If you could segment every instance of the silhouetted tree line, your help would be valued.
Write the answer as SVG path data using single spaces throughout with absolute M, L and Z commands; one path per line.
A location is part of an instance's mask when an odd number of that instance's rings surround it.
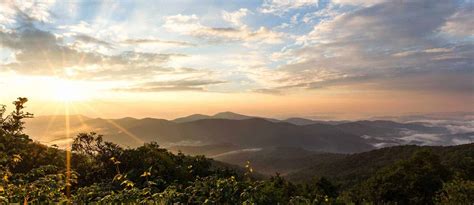
M 286 180 L 278 174 L 265 180 L 255 177 L 250 161 L 242 171 L 220 165 L 202 156 L 187 156 L 183 154 L 173 154 L 162 148 L 156 143 L 148 143 L 136 148 L 123 148 L 111 142 L 104 141 L 101 135 L 94 133 L 81 133 L 72 142 L 72 156 L 70 178 L 66 169 L 66 151 L 53 146 L 49 147 L 33 141 L 23 133 L 24 119 L 34 117 L 24 110 L 27 98 L 19 98 L 14 102 L 15 110 L 7 115 L 5 106 L 0 106 L 0 202 L 7 203 L 70 202 L 78 203 L 101 202 L 122 202 L 152 204 L 472 204 L 474 200 L 474 160 L 472 151 L 455 154 L 457 162 L 451 167 L 441 163 L 438 154 L 427 151 L 419 151 L 409 159 L 399 161 L 375 172 L 369 179 L 357 181 L 353 187 L 341 189 L 338 185 L 323 177 L 301 184 L 295 184 Z M 68 199 L 67 188 L 72 188 Z

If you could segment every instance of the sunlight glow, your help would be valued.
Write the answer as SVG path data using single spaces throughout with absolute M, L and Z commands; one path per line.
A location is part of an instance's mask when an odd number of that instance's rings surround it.
M 52 83 L 53 91 L 52 93 L 53 97 L 56 101 L 65 102 L 81 101 L 88 100 L 90 97 L 85 88 L 79 84 L 71 81 L 63 80 L 59 80 L 57 81 Z
M 72 146 L 71 141 L 68 141 L 68 144 L 66 148 L 66 195 L 68 199 L 70 199 L 71 191 L 71 156 Z M 66 139 L 71 139 L 70 130 L 70 119 L 69 106 L 66 105 L 65 114 L 65 123 L 66 135 Z
M 139 143 L 139 144 L 143 144 L 144 142 L 143 140 L 129 131 L 113 121 L 109 119 L 103 119 L 111 125 L 115 127 L 132 139 Z M 99 114 L 99 115 L 103 116 L 103 115 L 99 110 L 95 109 L 88 104 L 79 104 L 92 111 Z

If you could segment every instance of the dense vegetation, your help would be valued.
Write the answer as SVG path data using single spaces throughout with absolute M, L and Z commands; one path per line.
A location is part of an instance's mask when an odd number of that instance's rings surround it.
M 412 145 L 389 147 L 362 153 L 358 153 L 336 158 L 322 159 L 315 161 L 308 167 L 298 171 L 291 173 L 287 177 L 292 181 L 303 182 L 314 176 L 323 176 L 327 177 L 332 181 L 336 182 L 344 188 L 351 187 L 362 181 L 366 180 L 372 176 L 378 171 L 383 168 L 391 165 L 401 160 L 410 158 L 419 152 L 425 153 L 426 157 L 431 153 L 435 153 L 441 164 L 446 167 L 449 167 L 453 173 L 474 173 L 473 159 L 474 153 L 474 144 L 464 144 L 466 145 L 450 146 L 445 147 L 435 146 L 423 146 L 423 147 Z
M 466 145 L 457 151 L 450 152 L 448 161 L 444 155 L 442 161 L 437 152 L 421 148 L 405 160 L 399 160 L 382 167 L 368 166 L 369 171 L 363 172 L 364 166 L 359 166 L 361 177 L 353 175 L 354 181 L 342 185 L 336 180 L 331 182 L 325 178 L 319 178 L 299 184 L 292 183 L 277 175 L 265 180 L 255 179 L 252 175 L 253 170 L 250 161 L 246 165 L 243 173 L 217 165 L 213 161 L 202 156 L 191 157 L 180 154 L 172 154 L 155 143 L 149 143 L 136 148 L 123 148 L 113 143 L 104 141 L 101 135 L 95 133 L 81 134 L 74 139 L 71 156 L 67 151 L 34 142 L 22 132 L 24 127 L 23 119 L 32 117 L 32 114 L 23 111 L 27 98 L 19 98 L 14 104 L 16 109 L 8 115 L 4 105 L 0 110 L 0 199 L 3 203 L 68 202 L 117 202 L 171 204 L 177 203 L 186 204 L 339 204 L 354 203 L 443 204 L 470 204 L 474 199 L 474 171 L 473 144 Z M 68 164 L 69 158 L 71 163 L 68 170 Z

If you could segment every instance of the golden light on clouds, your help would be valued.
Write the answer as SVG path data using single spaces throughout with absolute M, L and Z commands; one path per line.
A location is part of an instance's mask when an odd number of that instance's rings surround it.
M 418 112 L 472 111 L 474 85 L 472 67 L 474 52 L 472 41 L 472 14 L 466 2 L 432 1 L 433 7 L 425 7 L 419 2 L 386 3 L 377 1 L 370 4 L 358 2 L 332 1 L 316 6 L 316 0 L 303 3 L 286 2 L 210 5 L 211 10 L 205 9 L 195 2 L 184 5 L 179 2 L 170 2 L 154 7 L 139 1 L 120 1 L 77 4 L 69 2 L 53 1 L 23 4 L 16 0 L 0 5 L 0 87 L 4 88 L 0 94 L 0 104 L 7 104 L 18 96 L 30 98 L 32 111 L 39 115 L 49 115 L 66 102 L 72 105 L 80 103 L 92 105 L 107 117 L 149 117 L 172 118 L 195 113 L 211 114 L 223 111 L 241 112 L 245 114 L 282 117 L 323 115 L 346 116 L 364 116 Z M 98 115 L 86 109 L 77 108 L 77 114 Z

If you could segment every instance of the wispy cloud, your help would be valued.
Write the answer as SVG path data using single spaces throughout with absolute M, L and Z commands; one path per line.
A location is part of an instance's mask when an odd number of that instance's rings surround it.
M 317 6 L 319 1 L 317 0 L 296 0 L 292 1 L 282 0 L 265 0 L 260 9 L 259 7 L 259 10 L 263 13 L 270 13 L 279 15 L 287 12 L 290 10 L 304 7 L 313 6 Z
M 441 32 L 451 35 L 461 37 L 473 37 L 474 35 L 474 14 L 473 9 L 474 3 L 471 2 L 466 8 L 462 8 L 460 9 L 451 16 L 448 19 L 445 23 L 441 28 Z
M 355 91 L 394 92 L 429 92 L 439 96 L 462 95 L 468 97 L 474 90 L 473 77 L 474 52 L 473 37 L 473 4 L 469 1 L 388 1 L 384 0 L 354 1 L 343 0 L 321 1 L 308 0 L 288 1 L 266 0 L 262 2 L 226 5 L 213 2 L 205 9 L 196 2 L 173 2 L 152 6 L 142 2 L 120 1 L 109 4 L 68 3 L 51 1 L 36 1 L 26 2 L 10 1 L 0 4 L 0 46 L 1 72 L 12 72 L 22 75 L 56 76 L 62 78 L 96 81 L 131 81 L 125 86 L 116 86 L 118 90 L 134 92 L 139 91 L 181 90 L 260 93 L 280 95 L 295 92 L 317 91 L 332 88 Z
M 78 34 L 80 35 L 76 35 L 75 38 L 76 40 L 85 43 L 90 43 L 95 44 L 106 47 L 110 49 L 114 48 L 113 47 L 113 44 L 103 40 L 98 39 L 88 35 L 82 34 Z
M 275 32 L 265 27 L 260 27 L 256 30 L 252 30 L 240 22 L 240 18 L 246 14 L 245 10 L 240 10 L 235 13 L 224 13 L 224 17 L 227 21 L 231 21 L 232 25 L 237 25 L 237 27 L 213 27 L 202 25 L 196 15 L 181 15 L 181 14 L 165 17 L 165 22 L 163 26 L 165 28 L 169 31 L 191 36 L 213 42 L 218 42 L 222 43 L 235 41 L 261 43 L 274 44 L 283 42 L 284 35 L 281 33 Z
M 312 89 L 331 86 L 362 85 L 364 89 L 381 89 L 426 90 L 456 92 L 470 92 L 474 90 L 474 85 L 468 78 L 474 78 L 472 70 L 474 51 L 472 44 L 461 41 L 455 43 L 447 41 L 439 35 L 446 31 L 445 27 L 453 17 L 459 15 L 458 6 L 455 2 L 438 1 L 434 2 L 412 1 L 408 2 L 390 2 L 363 4 L 359 9 L 349 12 L 343 12 L 328 19 L 323 20 L 316 24 L 308 34 L 298 37 L 299 47 L 275 53 L 274 56 L 279 59 L 286 59 L 287 64 L 280 67 L 277 72 L 282 72 L 285 77 L 276 80 L 281 84 L 280 88 L 293 88 L 297 87 Z M 336 5 L 346 3 L 337 1 Z M 465 33 L 463 38 L 470 35 Z
M 181 80 L 165 81 L 156 81 L 143 83 L 139 84 L 126 88 L 121 88 L 115 89 L 116 91 L 141 92 L 152 92 L 175 91 L 206 91 L 206 86 L 219 84 L 226 83 L 225 81 L 213 80 L 191 79 L 179 79 Z
M 162 39 L 127 39 L 123 41 L 122 42 L 122 43 L 131 44 L 131 45 L 144 44 L 167 44 L 181 46 L 197 46 L 196 44 L 188 42 L 182 41 L 160 40 Z

